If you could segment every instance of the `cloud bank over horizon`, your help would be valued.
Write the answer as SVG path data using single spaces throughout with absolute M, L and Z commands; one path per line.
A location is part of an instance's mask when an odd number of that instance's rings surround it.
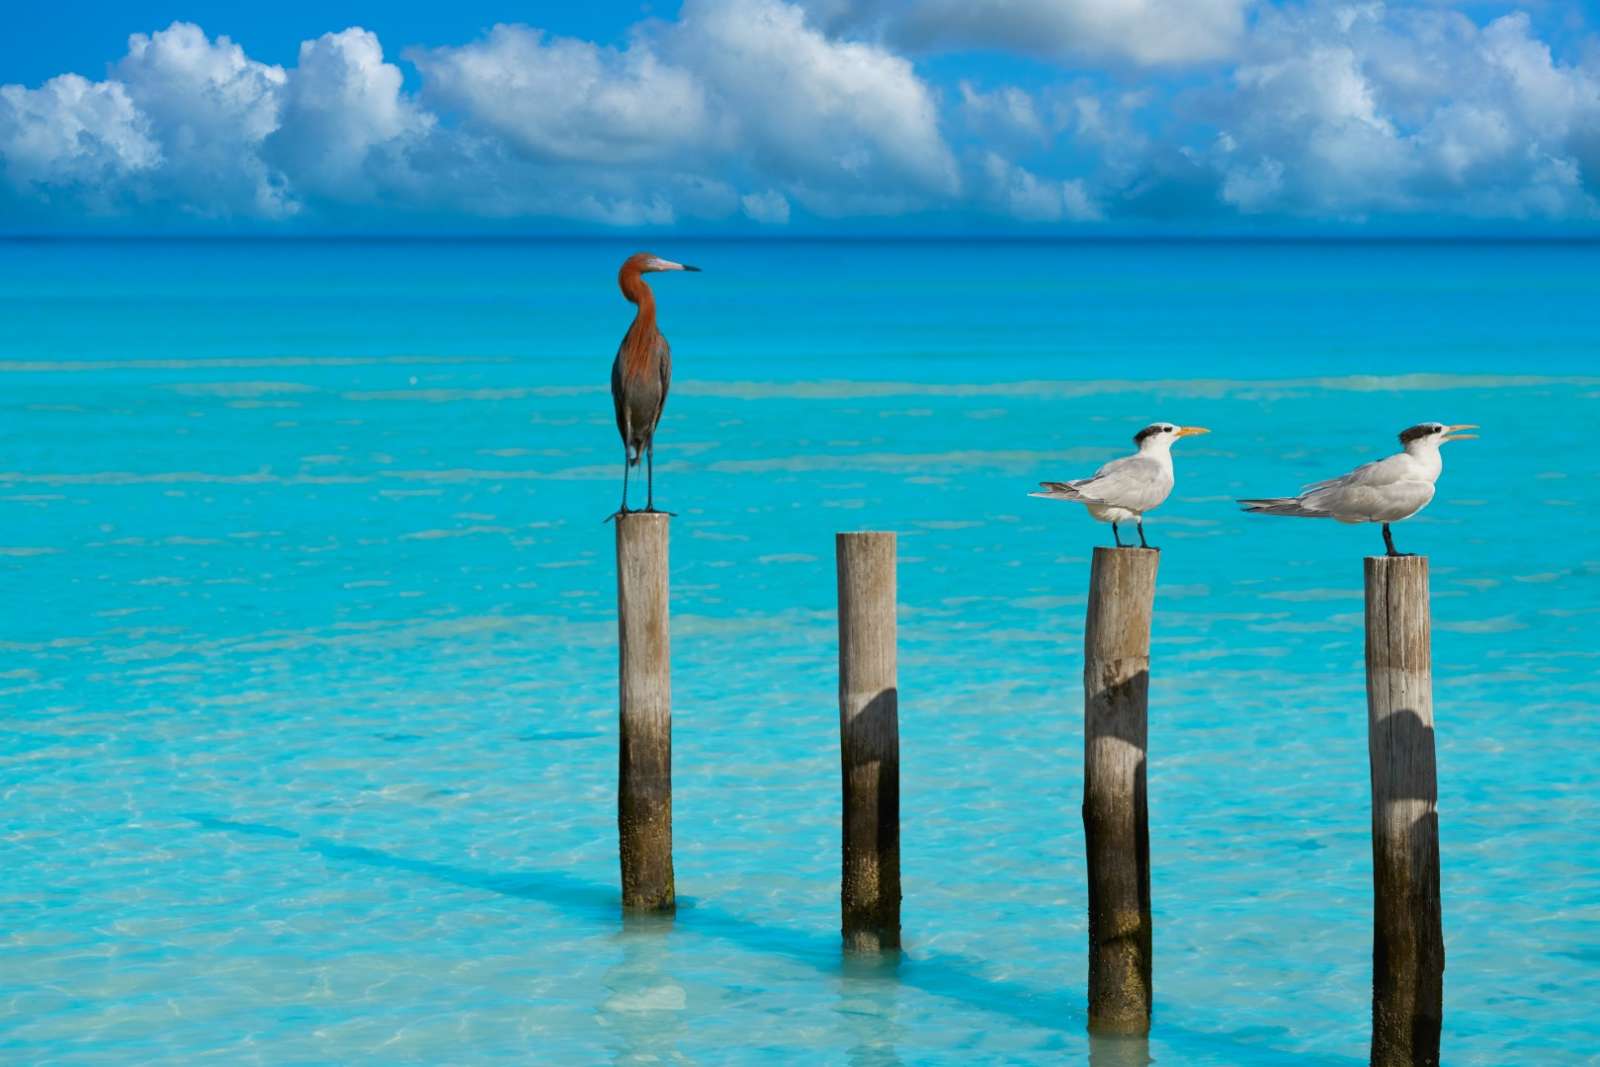
M 132 37 L 99 80 L 69 71 L 34 86 L 0 84 L 0 224 L 6 227 L 395 228 L 419 220 L 641 228 L 675 226 L 769 231 L 948 224 L 1057 232 L 1136 228 L 1528 224 L 1589 232 L 1600 217 L 1600 49 L 1584 30 L 1543 38 L 1530 15 L 1512 8 L 1476 19 L 1447 6 L 1333 2 L 1275 5 L 1247 0 L 685 0 L 675 18 L 638 21 L 619 46 L 554 35 L 529 25 L 498 24 L 467 44 L 408 46 L 391 55 L 373 32 L 350 26 L 302 43 L 293 67 L 261 62 L 224 34 L 186 22 Z

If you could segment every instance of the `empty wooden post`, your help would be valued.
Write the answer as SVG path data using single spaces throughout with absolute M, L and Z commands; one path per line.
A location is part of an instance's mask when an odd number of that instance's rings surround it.
M 1090 1031 L 1103 1034 L 1143 1035 L 1149 1031 L 1152 997 L 1152 936 L 1146 779 L 1147 705 L 1151 619 L 1159 554 L 1156 550 L 1095 548 L 1093 555 L 1085 632 L 1085 761 L 1083 813 L 1088 869 L 1089 923 L 1088 1019 Z
M 863 950 L 895 949 L 900 946 L 900 913 L 898 699 L 896 653 L 896 535 L 892 532 L 839 533 L 836 538 L 840 672 L 839 679 L 840 728 L 843 789 L 843 835 L 841 897 L 843 937 L 848 948 Z
M 1374 872 L 1373 1007 L 1371 1063 L 1377 1067 L 1439 1064 L 1444 954 L 1441 913 L 1436 771 L 1431 683 L 1431 652 L 1428 564 L 1426 557 L 1370 557 L 1365 560 L 1366 644 Z
M 670 911 L 676 906 L 672 852 L 671 725 L 668 552 L 669 519 L 665 513 L 634 513 L 616 518 L 620 671 L 620 720 L 618 820 L 623 902 L 625 908 Z

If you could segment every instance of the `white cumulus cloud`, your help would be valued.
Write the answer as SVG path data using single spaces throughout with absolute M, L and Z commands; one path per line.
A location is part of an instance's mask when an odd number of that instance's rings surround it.
M 1600 51 L 1549 37 L 1525 13 L 1485 19 L 1476 7 L 1320 0 L 1291 4 L 1230 0 L 685 0 L 674 18 L 640 20 L 617 47 L 504 24 L 465 44 L 410 49 L 415 85 L 374 34 L 355 26 L 304 41 L 291 67 L 260 62 L 232 39 L 184 22 L 132 38 L 101 81 L 65 72 L 36 86 L 0 85 L 0 222 L 106 220 L 326 224 L 408 218 L 566 219 L 619 227 L 697 224 L 794 225 L 867 216 L 975 215 L 1062 226 L 1094 221 L 1162 225 L 1248 218 L 1334 220 L 1357 224 L 1405 217 L 1600 222 Z M 1006 85 L 967 69 L 974 48 L 1046 58 Z
M 1151 66 L 1211 61 L 1231 57 L 1240 42 L 1252 0 L 810 0 L 824 24 L 849 29 L 875 29 L 895 44 L 915 51 L 997 49 L 1068 61 L 1103 59 Z
M 768 190 L 763 192 L 747 194 L 741 197 L 740 203 L 745 214 L 756 222 L 782 225 L 790 220 L 790 206 L 788 200 L 778 190 Z
M 403 75 L 398 67 L 385 61 L 379 38 L 362 28 L 351 28 L 301 43 L 297 66 L 291 71 L 281 94 L 280 123 L 266 140 L 266 158 L 292 178 L 295 189 L 345 199 L 360 198 L 376 188 L 417 181 L 407 154 L 418 149 L 436 126 L 435 117 L 418 107 L 402 90 Z
M 1481 27 L 1456 11 L 1328 4 L 1276 13 L 1261 20 L 1244 59 L 1232 73 L 1230 91 L 1212 93 L 1202 112 L 1219 130 L 1212 158 L 1221 175 L 1224 199 L 1247 210 L 1326 215 L 1437 211 L 1476 216 L 1590 216 L 1596 206 L 1585 192 L 1576 142 L 1600 120 L 1600 79 L 1594 71 L 1557 62 L 1524 15 L 1508 15 Z
M 282 68 L 253 61 L 225 35 L 212 40 L 197 25 L 176 23 L 165 31 L 131 36 L 128 53 L 111 72 L 146 120 L 163 153 L 163 188 L 184 206 L 204 214 L 281 216 L 291 214 L 299 207 L 283 181 L 259 156 L 259 144 L 277 128 L 281 94 L 288 76 Z
M 958 82 L 962 116 L 968 128 L 985 140 L 1032 147 L 1047 144 L 1055 131 L 1052 123 L 1047 123 L 1032 94 L 1016 86 L 1003 86 L 992 91 L 980 91 L 969 80 Z
M 161 148 L 152 137 L 147 118 L 139 112 L 122 84 L 115 82 L 93 82 L 74 74 L 63 74 L 32 90 L 19 85 L 0 86 L 0 163 L 5 177 L 19 193 L 46 198 L 77 189 L 93 206 L 106 211 L 111 205 L 109 199 L 127 176 L 155 168 L 162 160 Z
M 935 96 L 906 59 L 873 44 L 832 39 L 808 23 L 802 8 L 779 0 L 688 0 L 665 41 L 679 61 L 698 72 L 716 98 L 723 151 L 743 156 L 756 171 L 781 177 L 787 195 L 821 215 L 895 213 L 955 194 L 959 183 L 956 165 L 941 133 Z
M 661 60 L 646 42 L 620 51 L 569 38 L 553 38 L 526 26 L 499 25 L 481 42 L 458 47 L 417 50 L 408 55 L 425 77 L 425 99 L 505 138 L 511 145 L 537 158 L 619 165 L 670 158 L 704 141 L 710 127 L 703 88 L 690 72 Z
M 983 158 L 981 165 L 990 202 L 1003 214 L 1019 220 L 1032 222 L 1097 221 L 1103 218 L 1103 212 L 1093 199 L 1082 179 L 1054 179 L 1041 177 L 993 152 L 988 152 Z

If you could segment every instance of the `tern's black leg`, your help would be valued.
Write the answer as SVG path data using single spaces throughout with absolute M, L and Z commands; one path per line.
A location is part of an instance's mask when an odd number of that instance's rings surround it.
M 1118 548 L 1131 546 L 1126 545 L 1121 541 L 1117 522 L 1113 521 L 1112 526 L 1115 544 Z
M 1137 529 L 1139 536 L 1141 547 L 1147 549 L 1153 548 L 1146 541 L 1143 529 L 1142 518 L 1137 521 Z
M 1393 542 L 1389 523 L 1382 523 L 1382 531 L 1387 551 L 1387 555 L 1393 557 L 1408 556 L 1413 554 L 1398 552 Z

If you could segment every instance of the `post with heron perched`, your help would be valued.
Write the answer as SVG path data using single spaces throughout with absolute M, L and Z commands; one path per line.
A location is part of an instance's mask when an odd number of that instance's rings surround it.
M 1087 859 L 1089 922 L 1088 1028 L 1096 1034 L 1141 1035 L 1149 1032 L 1152 1000 L 1152 936 L 1148 817 L 1146 783 L 1148 686 L 1151 621 L 1159 552 L 1151 549 L 1097 547 L 1093 553 L 1084 643 L 1085 755 L 1083 815 Z
M 635 512 L 616 517 L 620 675 L 620 721 L 618 819 L 623 906 L 629 910 L 671 911 L 676 907 L 672 852 L 671 725 L 668 552 L 669 515 L 662 512 Z
M 1423 556 L 1385 556 L 1365 558 L 1365 618 L 1374 873 L 1373 997 L 1371 1063 L 1377 1067 L 1439 1064 L 1444 958 L 1441 911 L 1436 769 L 1432 701 L 1428 559 Z
M 898 693 L 896 638 L 896 534 L 892 532 L 837 533 L 836 539 L 840 675 L 839 689 L 843 811 L 841 902 L 843 935 L 847 948 L 869 952 L 900 947 L 900 905 Z

